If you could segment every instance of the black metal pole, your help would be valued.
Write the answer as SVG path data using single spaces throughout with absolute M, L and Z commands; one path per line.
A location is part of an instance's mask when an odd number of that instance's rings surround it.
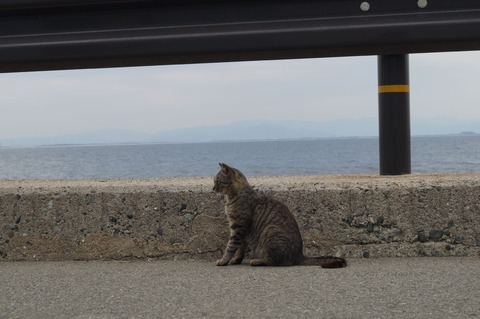
M 378 56 L 379 108 L 379 136 L 380 158 L 380 175 L 398 175 L 411 173 L 410 119 L 409 92 L 409 71 L 408 54 L 402 55 L 386 55 Z

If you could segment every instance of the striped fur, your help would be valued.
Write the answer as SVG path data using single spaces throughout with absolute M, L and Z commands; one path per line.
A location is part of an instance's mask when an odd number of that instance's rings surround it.
M 226 248 L 222 258 L 217 261 L 217 265 L 222 266 L 241 263 L 247 250 L 251 250 L 255 258 L 249 263 L 253 266 L 281 266 L 304 265 L 317 265 L 327 268 L 340 268 L 346 266 L 346 259 L 331 256 L 307 257 L 303 255 L 303 241 L 295 218 L 286 206 L 277 200 L 257 194 L 249 184 L 246 178 L 240 171 L 225 164 L 220 163 L 221 169 L 214 179 L 214 191 L 225 195 L 226 199 L 225 211 L 229 222 L 230 234 Z

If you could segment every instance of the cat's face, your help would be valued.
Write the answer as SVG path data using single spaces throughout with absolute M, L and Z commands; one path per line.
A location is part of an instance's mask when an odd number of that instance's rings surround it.
M 220 163 L 220 170 L 214 178 L 214 185 L 213 190 L 218 193 L 228 194 L 229 190 L 241 185 L 243 183 L 247 183 L 245 176 L 238 170 L 227 165 L 223 163 Z

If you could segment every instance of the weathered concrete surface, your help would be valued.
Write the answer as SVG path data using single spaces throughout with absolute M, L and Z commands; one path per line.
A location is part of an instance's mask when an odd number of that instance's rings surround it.
M 33 318 L 40 319 L 63 318 L 87 319 L 160 318 L 366 318 L 422 318 L 480 318 L 480 257 L 460 257 L 428 258 L 351 259 L 348 267 L 340 269 L 322 269 L 318 267 L 277 267 L 257 268 L 244 265 L 239 266 L 219 267 L 208 261 L 137 261 L 119 262 L 115 261 L 73 262 L 22 262 L 0 263 L 0 318 Z
M 62 181 L 0 181 L 0 260 L 81 260 L 147 258 L 177 259 L 196 258 L 218 258 L 225 245 L 228 232 L 223 210 L 224 201 L 211 191 L 213 184 L 212 178 L 176 178 L 152 180 Z M 391 177 L 358 175 L 346 176 L 265 177 L 249 178 L 252 185 L 287 204 L 296 217 L 304 236 L 306 253 L 310 255 L 331 254 L 348 257 L 439 256 L 480 256 L 480 174 L 443 174 L 439 175 L 412 175 Z

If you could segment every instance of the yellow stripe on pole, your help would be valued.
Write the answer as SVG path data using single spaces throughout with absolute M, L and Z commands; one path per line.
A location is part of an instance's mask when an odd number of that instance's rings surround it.
M 410 85 L 380 85 L 378 88 L 379 93 L 407 93 L 410 91 L 409 86 Z

